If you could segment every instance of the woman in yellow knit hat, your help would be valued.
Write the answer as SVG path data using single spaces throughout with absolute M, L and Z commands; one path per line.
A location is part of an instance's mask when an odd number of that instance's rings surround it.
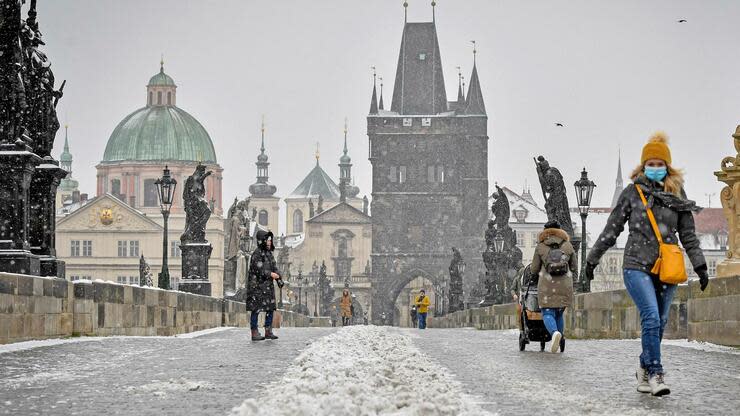
M 661 281 L 654 268 L 659 257 L 661 243 L 668 245 L 681 243 L 700 279 L 701 291 L 705 289 L 708 283 L 707 267 L 695 230 L 693 212 L 700 210 L 694 202 L 686 199 L 681 171 L 673 167 L 671 154 L 666 135 L 660 132 L 653 135 L 642 149 L 641 162 L 631 175 L 633 183 L 624 189 L 603 230 L 589 254 L 585 271 L 587 278 L 593 279 L 593 273 L 605 251 L 614 245 L 626 222 L 629 222 L 629 237 L 624 250 L 623 273 L 625 286 L 640 313 L 642 350 L 639 367 L 636 373 L 639 392 L 661 396 L 671 393 L 665 383 L 660 347 L 671 304 L 677 285 Z

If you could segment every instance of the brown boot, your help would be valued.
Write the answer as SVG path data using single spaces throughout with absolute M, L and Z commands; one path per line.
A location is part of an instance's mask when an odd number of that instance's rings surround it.
M 259 331 L 257 329 L 253 329 L 252 331 L 251 329 L 251 340 L 254 341 L 258 341 L 265 340 L 265 337 L 261 335 Z
M 279 338 L 279 337 L 273 334 L 272 329 L 271 327 L 266 327 L 265 330 L 265 338 L 271 340 L 275 340 Z

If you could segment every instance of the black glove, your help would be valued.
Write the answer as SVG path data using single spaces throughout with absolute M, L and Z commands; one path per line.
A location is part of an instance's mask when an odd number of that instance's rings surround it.
M 704 291 L 708 285 L 709 281 L 709 276 L 707 271 L 707 267 L 706 265 L 703 265 L 699 266 L 694 269 L 696 273 L 699 277 L 700 287 L 701 291 Z
M 598 264 L 588 263 L 587 261 L 585 271 L 585 275 L 588 280 L 593 280 L 594 278 L 594 271 Z

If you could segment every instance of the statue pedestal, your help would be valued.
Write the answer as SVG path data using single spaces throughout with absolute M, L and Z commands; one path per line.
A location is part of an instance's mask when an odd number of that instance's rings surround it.
M 41 158 L 35 154 L 26 146 L 11 144 L 2 144 L 0 150 L 0 197 L 4 200 L 0 207 L 0 271 L 4 272 L 34 275 L 40 275 L 40 264 L 39 257 L 31 252 L 28 239 L 29 231 L 29 190 L 35 167 L 41 162 Z
M 727 259 L 717 265 L 716 274 L 717 278 L 727 277 L 731 277 L 740 276 L 740 259 Z
M 61 180 L 67 175 L 66 171 L 58 166 L 58 162 L 50 158 L 45 158 L 42 163 L 36 167 L 30 184 L 29 197 L 30 202 L 29 207 L 29 234 L 28 239 L 32 253 L 38 255 L 40 260 L 40 276 L 46 276 L 65 277 L 65 263 L 56 258 L 55 241 L 56 190 Z
M 730 277 L 740 275 L 740 125 L 738 125 L 735 132 L 732 136 L 734 140 L 734 145 L 737 155 L 726 157 L 721 161 L 721 170 L 714 173 L 718 180 L 726 185 L 720 193 L 720 197 L 723 208 L 723 212 L 728 222 L 728 234 L 727 242 L 728 246 L 727 259 L 717 265 L 716 273 L 717 277 Z
M 209 242 L 182 242 L 180 247 L 182 254 L 182 277 L 177 289 L 186 292 L 211 296 L 211 284 L 208 277 L 208 262 L 213 248 Z

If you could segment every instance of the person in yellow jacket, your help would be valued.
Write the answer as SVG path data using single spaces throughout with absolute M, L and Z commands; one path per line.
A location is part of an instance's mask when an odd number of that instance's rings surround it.
M 426 295 L 424 289 L 421 289 L 419 296 L 415 300 L 415 304 L 417 308 L 418 320 L 419 329 L 426 329 L 426 321 L 428 310 L 430 304 L 430 300 Z

